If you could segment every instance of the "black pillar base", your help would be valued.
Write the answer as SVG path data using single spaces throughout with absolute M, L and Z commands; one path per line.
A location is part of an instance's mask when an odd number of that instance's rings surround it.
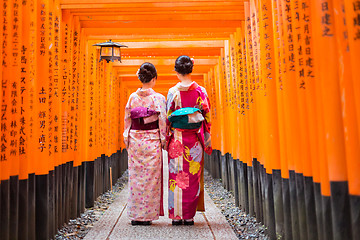
M 81 213 L 85 211 L 85 173 L 84 162 L 79 166 L 78 181 L 78 187 L 79 191 L 78 200 L 77 216 L 80 216 Z
M 88 162 L 84 162 L 85 170 L 85 182 L 86 180 L 85 187 L 85 207 L 88 208 L 92 207 L 94 206 L 95 196 L 95 184 L 94 179 L 95 181 L 94 172 L 94 161 L 90 161 Z
M 350 195 L 351 216 L 352 222 L 352 229 L 353 239 L 356 240 L 360 240 L 360 200 L 360 196 L 358 196 Z
M 282 189 L 282 185 L 281 170 L 273 170 L 272 173 L 273 192 L 274 202 L 274 211 L 276 223 L 276 231 L 278 235 L 283 236 L 284 236 L 284 218 L 283 205 L 283 201 L 282 197 L 283 197 Z
M 248 178 L 247 167 L 247 163 L 240 162 L 240 184 L 243 186 L 241 187 L 242 193 L 242 202 L 243 210 L 247 213 L 249 213 L 249 202 L 248 183 Z
M 255 216 L 259 222 L 263 222 L 265 225 L 264 219 L 260 216 L 262 216 L 261 212 L 262 212 L 260 201 L 260 191 L 261 191 L 259 187 L 260 185 L 259 181 L 261 181 L 261 175 L 259 172 L 259 167 L 258 162 L 256 158 L 255 157 L 252 161 L 253 169 L 252 167 L 253 173 L 252 177 L 253 179 L 253 190 L 254 206 Z
M 242 191 L 241 186 L 242 188 L 241 180 L 241 176 L 240 178 L 241 172 L 241 163 L 239 159 L 238 159 L 233 163 L 235 164 L 234 168 L 236 169 L 236 181 L 235 198 L 235 205 L 238 207 L 243 208 L 242 203 Z
M 49 175 L 36 175 L 36 239 L 44 240 L 49 238 Z
M 351 221 L 350 204 L 347 180 L 343 182 L 330 182 L 331 192 L 332 217 L 333 221 L 333 228 L 334 240 L 352 239 Z
M 7 240 L 9 239 L 10 229 L 10 180 L 2 180 L 1 183 L 1 192 L 0 199 L 1 197 L 0 205 L 1 203 L 1 208 L 0 223 L 1 221 L 0 228 L 0 235 L 2 239 Z
M 290 170 L 289 173 L 289 182 L 290 200 L 291 212 L 292 232 L 292 239 L 296 240 L 300 240 L 300 229 L 299 224 L 298 205 L 297 200 L 296 183 L 296 179 L 295 172 L 292 170 Z
M 36 239 L 36 191 L 36 179 L 35 174 L 29 174 L 28 179 L 28 227 L 28 234 L 27 239 L 32 240 Z
M 78 193 L 78 167 L 74 167 L 72 164 L 71 171 L 71 184 L 70 209 L 70 217 L 71 219 L 75 219 L 77 216 L 77 211 Z
M 228 162 L 227 160 L 228 166 L 228 170 L 229 176 L 228 174 L 229 180 L 229 190 L 234 196 L 235 192 L 235 176 L 234 161 L 235 161 L 231 154 L 229 154 L 228 157 Z
M 295 173 L 296 189 L 297 201 L 298 209 L 299 223 L 300 235 L 300 239 L 306 239 L 308 235 L 307 234 L 307 225 L 306 212 L 309 210 L 307 209 L 306 208 L 304 190 L 304 178 L 302 173 Z
M 320 183 L 316 183 L 315 181 L 314 186 L 314 195 L 315 201 L 316 215 L 317 227 L 318 239 L 320 240 L 324 240 L 323 231 L 323 226 L 322 213 L 323 209 L 322 204 L 321 185 Z
M 331 211 L 331 200 L 329 196 L 322 196 L 322 212 L 323 230 L 322 228 L 324 240 L 333 240 L 333 231 Z
M 227 180 L 227 168 L 226 159 L 225 155 L 221 155 L 220 157 L 221 161 L 221 178 L 222 184 L 225 189 L 228 189 Z
M 253 179 L 253 167 L 251 166 L 247 166 L 248 185 L 248 189 L 249 203 L 249 213 L 251 216 L 255 216 L 254 200 L 254 196 Z
M 18 235 L 18 239 L 21 240 L 27 240 L 28 238 L 28 224 L 29 226 L 28 218 L 29 220 L 28 213 L 29 213 L 28 204 L 29 199 L 28 196 L 29 194 L 28 179 L 23 179 L 19 181 L 19 222 Z
M 239 191 L 240 193 L 239 188 L 238 174 L 239 175 L 238 169 L 238 165 L 239 161 L 238 159 L 234 159 L 233 162 L 233 167 L 232 167 L 234 171 L 233 173 L 234 183 L 234 192 L 235 202 L 236 206 L 239 206 Z
M 289 239 L 289 240 L 293 239 L 292 229 L 292 225 L 291 210 L 292 212 L 290 201 L 290 192 L 289 179 L 285 178 L 282 178 L 282 197 L 283 203 L 284 223 L 284 239 Z
M 317 224 L 316 213 L 315 201 L 314 192 L 314 187 L 313 178 L 311 177 L 304 177 L 304 182 L 305 202 L 306 209 L 307 229 L 307 238 L 317 240 L 318 238 Z
M 216 163 L 217 169 L 216 174 L 216 178 L 219 179 L 221 178 L 222 167 L 221 164 L 221 152 L 218 150 L 217 149 L 215 153 Z
M 49 239 L 53 238 L 55 234 L 55 197 L 54 199 L 55 188 L 54 179 L 55 181 L 54 171 L 49 171 L 49 212 Z
M 19 206 L 19 180 L 18 176 L 11 176 L 10 179 L 10 230 L 9 234 L 10 239 L 14 239 L 14 240 L 18 239 L 18 234 Z
M 276 240 L 276 231 L 275 218 L 274 205 L 273 190 L 272 175 L 270 174 L 265 173 L 265 183 L 264 187 L 265 191 L 265 199 L 264 206 L 265 204 L 266 214 L 265 213 L 268 230 L 268 234 L 270 238 L 271 239 Z

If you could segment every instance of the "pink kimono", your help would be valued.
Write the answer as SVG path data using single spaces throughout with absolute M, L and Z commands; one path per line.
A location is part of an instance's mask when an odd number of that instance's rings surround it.
M 163 207 L 162 172 L 162 146 L 165 146 L 166 140 L 166 122 L 165 97 L 151 89 L 143 90 L 139 89 L 131 94 L 125 109 L 125 116 L 124 139 L 128 152 L 129 185 L 130 195 L 128 201 L 128 215 L 131 220 L 138 221 L 153 221 L 164 215 Z
M 203 87 L 200 86 L 195 82 L 188 86 L 184 86 L 179 83 L 169 90 L 167 100 L 167 110 L 168 118 L 175 110 L 188 107 L 193 108 L 199 108 L 201 113 L 201 127 L 197 129 L 179 129 L 172 127 L 169 120 L 167 122 L 168 127 L 167 144 L 169 160 L 169 197 L 168 201 L 169 211 L 169 218 L 174 219 L 192 219 L 195 215 L 196 211 L 204 211 L 204 197 L 203 193 L 204 189 L 203 182 L 204 151 L 210 155 L 212 151 L 210 133 L 210 106 L 206 91 Z M 199 117 L 194 118 L 189 115 L 189 122 L 195 123 Z

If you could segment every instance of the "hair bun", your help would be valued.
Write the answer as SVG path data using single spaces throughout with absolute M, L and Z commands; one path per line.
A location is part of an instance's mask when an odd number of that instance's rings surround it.
M 175 71 L 179 73 L 184 75 L 192 73 L 193 66 L 193 62 L 191 58 L 187 56 L 183 55 L 178 57 L 175 62 Z
M 138 73 L 138 77 L 141 82 L 144 83 L 150 82 L 153 78 L 157 78 L 157 72 L 155 67 L 153 64 L 146 62 L 141 65 Z

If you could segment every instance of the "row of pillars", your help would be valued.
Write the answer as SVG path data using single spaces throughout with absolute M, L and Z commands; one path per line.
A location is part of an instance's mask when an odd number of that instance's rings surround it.
M 212 136 L 214 153 L 206 160 L 207 167 L 215 178 L 220 178 L 226 188 L 234 192 L 237 203 L 240 207 L 266 225 L 270 238 L 275 239 L 280 236 L 284 239 L 360 239 L 360 143 L 360 72 L 357 68 L 360 60 L 360 2 L 355 0 L 300 0 L 296 1 L 278 0 L 251 0 L 245 2 L 245 19 L 242 26 L 227 39 L 218 62 L 203 78 L 212 106 Z
M 111 175 L 113 184 L 127 167 L 126 151 L 122 150 L 121 141 L 122 116 L 120 117 L 122 92 L 117 74 L 110 63 L 99 62 L 99 52 L 87 39 L 80 27 L 80 22 L 68 12 L 61 10 L 59 0 L 1 0 L 0 9 L 0 17 L 2 24 L 0 31 L 0 59 L 1 65 L 0 82 L 1 121 L 0 138 L 0 239 L 53 239 L 57 230 L 71 219 L 76 217 L 88 207 L 92 206 L 97 196 L 110 189 Z

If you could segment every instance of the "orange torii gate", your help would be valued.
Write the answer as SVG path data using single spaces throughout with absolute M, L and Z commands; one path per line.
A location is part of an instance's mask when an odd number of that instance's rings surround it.
M 224 187 L 234 193 L 237 205 L 266 225 L 271 238 L 276 239 L 277 234 L 285 239 L 360 239 L 360 233 L 360 130 L 360 74 L 356 67 L 359 61 L 360 45 L 360 0 L 248 0 L 213 1 L 125 0 L 1 0 L 1 89 L 0 234 L 3 239 L 45 239 L 53 237 L 58 228 L 93 204 L 96 197 L 110 188 L 110 167 L 114 182 L 127 167 L 127 154 L 122 139 L 124 108 L 129 95 L 141 85 L 134 74 L 144 61 L 152 62 L 156 67 L 159 75 L 155 89 L 166 96 L 168 89 L 178 81 L 174 73 L 174 61 L 178 55 L 188 55 L 196 59 L 192 78 L 206 88 L 212 104 L 212 123 L 213 155 L 206 157 L 206 166 L 213 177 L 222 179 Z M 122 62 L 99 62 L 99 50 L 93 45 L 110 39 L 128 46 L 122 53 Z

